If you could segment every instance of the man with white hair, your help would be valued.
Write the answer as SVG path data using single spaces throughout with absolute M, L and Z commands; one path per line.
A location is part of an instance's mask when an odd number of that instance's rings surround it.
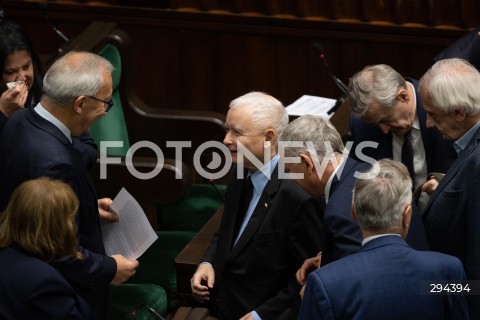
M 435 191 L 425 209 L 423 217 L 427 236 L 431 250 L 437 251 L 453 255 L 459 258 L 465 267 L 467 279 L 476 281 L 480 280 L 480 148 L 480 72 L 465 60 L 454 58 L 439 61 L 432 66 L 421 79 L 420 88 L 425 110 L 427 114 L 426 123 L 428 127 L 436 127 L 446 140 L 453 140 L 458 157 L 439 184 L 433 180 L 428 188 Z M 468 295 L 467 300 L 471 319 L 480 319 L 480 295 Z
M 298 185 L 288 179 L 280 179 L 278 167 L 277 141 L 280 134 L 288 123 L 288 116 L 282 103 L 270 95 L 259 92 L 251 92 L 232 101 L 226 118 L 226 134 L 223 142 L 231 152 L 233 163 L 238 164 L 226 189 L 224 210 L 221 224 L 191 282 L 193 296 L 200 301 L 210 303 L 211 313 L 221 319 L 260 319 L 264 320 L 297 319 L 301 300 L 299 295 L 300 287 L 295 278 L 295 273 L 305 259 L 316 254 L 321 248 L 321 241 L 317 234 L 321 228 L 320 218 L 322 208 L 320 203 L 310 196 Z

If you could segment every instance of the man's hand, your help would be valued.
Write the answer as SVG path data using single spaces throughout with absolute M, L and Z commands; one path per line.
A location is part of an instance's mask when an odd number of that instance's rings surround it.
M 210 300 L 210 294 L 209 290 L 213 288 L 215 280 L 215 274 L 212 266 L 209 262 L 200 264 L 195 273 L 191 279 L 191 286 L 192 292 L 194 299 L 200 302 L 204 302 Z
M 241 318 L 239 319 L 242 320 L 254 320 L 254 318 L 251 312 L 247 314 Z
M 309 273 L 319 268 L 321 261 L 321 254 L 311 258 L 306 259 L 300 268 L 296 273 L 296 278 L 299 284 L 303 286 L 305 285 L 306 279 Z
M 0 97 L 0 110 L 6 117 L 10 117 L 14 112 L 24 107 L 26 100 L 28 96 L 28 90 L 27 86 L 24 82 L 18 84 L 13 88 L 7 90 L 2 93 Z
M 427 193 L 429 195 L 433 194 L 433 193 L 436 189 L 438 185 L 440 180 L 445 176 L 445 174 L 439 173 L 435 173 L 431 175 L 433 178 L 428 179 L 427 182 L 424 183 L 421 188 L 422 191 Z
M 117 269 L 116 274 L 114 278 L 111 283 L 115 285 L 118 285 L 126 281 L 132 276 L 134 275 L 140 263 L 136 260 L 130 260 L 121 255 L 116 254 L 111 257 L 115 259 L 117 265 Z
M 110 206 L 112 202 L 113 201 L 109 198 L 101 198 L 103 199 L 98 199 L 98 209 L 100 214 L 100 218 L 103 220 L 111 222 L 120 220 L 119 219 L 119 217 L 117 213 L 112 210 Z

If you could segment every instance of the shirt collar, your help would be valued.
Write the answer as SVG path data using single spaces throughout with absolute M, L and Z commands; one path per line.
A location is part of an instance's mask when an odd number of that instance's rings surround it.
M 67 138 L 72 144 L 72 142 L 71 131 L 60 121 L 56 118 L 50 113 L 39 103 L 35 106 L 34 110 L 37 112 L 38 116 L 39 115 L 56 126 Z
M 474 126 L 467 131 L 464 135 L 454 142 L 454 147 L 457 153 L 458 154 L 465 149 L 468 144 L 475 134 L 477 130 L 480 126 L 480 122 L 477 122 Z
M 252 183 L 256 192 L 261 193 L 270 179 L 271 176 L 274 170 L 278 163 L 279 159 L 279 157 L 277 153 L 270 161 L 266 163 L 263 167 L 256 171 L 252 173 L 249 172 L 248 176 L 251 176 Z

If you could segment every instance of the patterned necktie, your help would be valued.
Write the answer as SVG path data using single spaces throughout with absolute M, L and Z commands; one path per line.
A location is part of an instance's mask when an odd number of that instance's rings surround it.
M 401 160 L 402 162 L 407 168 L 413 183 L 413 187 L 415 186 L 415 182 L 414 178 L 415 174 L 414 172 L 414 168 L 413 155 L 414 157 L 413 142 L 411 131 L 411 130 L 404 135 L 404 142 L 402 147 L 401 156 Z

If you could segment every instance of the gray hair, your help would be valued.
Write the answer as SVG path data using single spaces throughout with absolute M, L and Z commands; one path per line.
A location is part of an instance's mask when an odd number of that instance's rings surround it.
M 456 109 L 463 109 L 467 115 L 476 115 L 480 113 L 480 73 L 475 67 L 465 60 L 456 58 L 437 61 L 424 75 L 420 81 L 420 91 L 429 95 L 432 105 L 446 113 L 450 113 Z
M 342 154 L 344 147 L 342 140 L 339 133 L 329 120 L 319 116 L 309 115 L 305 115 L 296 119 L 289 124 L 281 134 L 280 141 L 294 141 L 311 142 L 315 150 L 314 150 L 320 162 L 327 156 L 327 151 L 326 143 L 330 143 L 332 149 L 335 154 Z M 285 155 L 290 157 L 302 154 L 309 154 L 309 150 L 305 143 L 303 146 L 292 146 L 285 149 Z
M 229 108 L 233 109 L 241 106 L 248 105 L 254 106 L 254 108 L 251 119 L 254 124 L 257 128 L 266 129 L 270 128 L 274 130 L 276 134 L 276 140 L 278 137 L 288 124 L 289 118 L 285 108 L 281 102 L 275 98 L 263 92 L 250 92 L 239 97 L 231 101 Z
M 56 104 L 61 105 L 66 105 L 73 99 L 81 95 L 90 96 L 95 96 L 102 86 L 104 81 L 103 74 L 107 73 L 111 73 L 114 69 L 111 63 L 105 59 L 95 54 L 87 52 L 69 52 L 54 62 L 45 75 L 43 83 L 43 97 Z
M 355 185 L 353 193 L 353 199 L 357 222 L 362 230 L 375 232 L 402 227 L 403 216 L 406 206 L 412 203 L 412 182 L 407 169 L 405 165 L 400 162 L 388 159 L 383 159 L 379 161 L 380 169 L 378 175 L 371 179 L 357 179 Z
M 350 79 L 346 98 L 352 114 L 358 117 L 362 117 L 366 112 L 369 106 L 374 102 L 378 102 L 383 107 L 395 107 L 398 90 L 401 88 L 408 88 L 405 79 L 395 70 L 389 66 L 384 64 L 377 64 L 379 65 L 367 66 L 361 71 L 357 73 Z

